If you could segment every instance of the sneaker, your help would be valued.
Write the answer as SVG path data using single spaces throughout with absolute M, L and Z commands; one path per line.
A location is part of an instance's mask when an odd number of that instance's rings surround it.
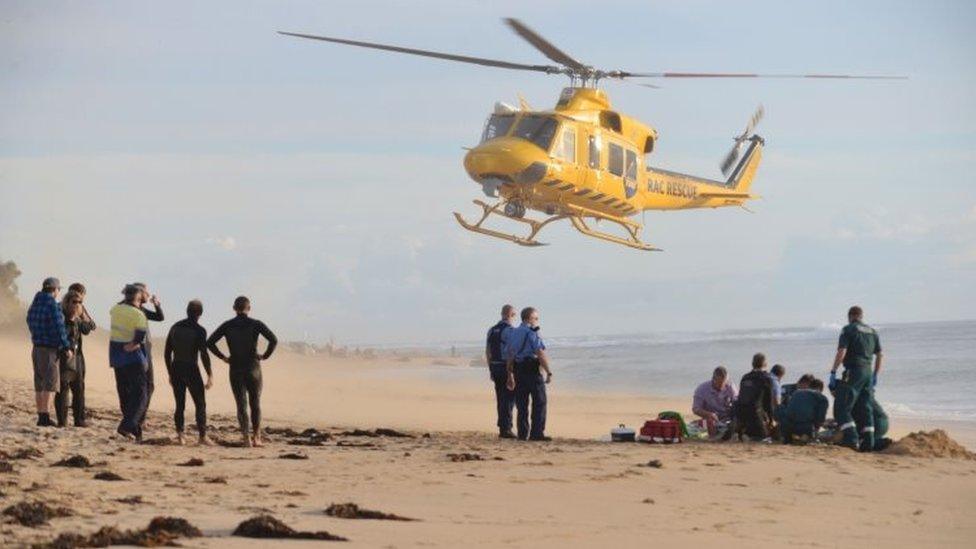
M 185 438 L 183 433 L 177 433 L 177 437 L 176 444 L 180 446 L 184 446 L 186 443 Z
M 876 444 L 874 450 L 877 451 L 883 451 L 890 447 L 893 443 L 892 439 L 886 437 L 879 440 Z
M 531 437 L 527 440 L 534 441 L 547 442 L 552 440 L 552 438 L 548 436 L 541 436 L 537 437 Z
M 506 439 L 515 439 L 516 435 L 510 430 L 505 430 L 507 431 L 501 431 L 499 435 L 499 438 Z
M 57 424 L 51 420 L 49 414 L 41 414 L 37 422 L 37 426 L 44 427 L 57 427 Z
M 88 422 L 84 420 L 74 421 L 74 426 L 78 428 L 85 428 L 89 426 Z
M 198 440 L 198 444 L 201 445 L 205 446 L 209 446 L 213 445 L 213 443 L 210 438 L 206 435 L 201 435 Z

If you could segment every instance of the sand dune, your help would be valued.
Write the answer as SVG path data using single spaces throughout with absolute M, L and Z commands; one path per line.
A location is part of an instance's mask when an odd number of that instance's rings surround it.
M 971 547 L 976 541 L 972 510 L 976 501 L 976 461 L 858 454 L 834 447 L 784 447 L 776 445 L 690 443 L 672 446 L 606 443 L 593 440 L 622 418 L 642 417 L 664 408 L 687 408 L 669 400 L 628 396 L 564 394 L 553 386 L 553 433 L 560 438 L 550 444 L 514 443 L 493 438 L 489 385 L 461 381 L 433 381 L 409 364 L 379 361 L 333 361 L 282 353 L 266 366 L 266 411 L 271 440 L 264 449 L 130 444 L 114 436 L 116 399 L 100 341 L 88 341 L 93 427 L 38 431 L 33 425 L 28 347 L 22 338 L 0 337 L 0 450 L 10 453 L 35 447 L 42 454 L 7 460 L 13 471 L 0 474 L 0 507 L 37 499 L 72 512 L 38 527 L 0 524 L 0 546 L 50 541 L 62 532 L 92 533 L 101 527 L 142 528 L 155 516 L 183 517 L 202 530 L 205 537 L 179 541 L 191 547 L 262 547 L 268 542 L 230 536 L 239 523 L 259 513 L 269 513 L 299 530 L 322 531 L 348 538 L 353 547 L 473 546 L 550 547 L 742 546 L 806 546 Z M 209 395 L 215 438 L 236 441 L 230 394 L 221 363 L 215 388 Z M 147 436 L 158 439 L 171 435 L 172 396 L 161 370 Z M 331 504 L 350 503 L 418 521 L 350 520 L 325 514 Z M 341 433 L 379 427 L 408 431 L 412 437 L 359 436 Z M 75 455 L 84 455 L 93 465 L 86 468 L 52 467 L 53 463 Z M 95 474 L 110 472 L 123 480 L 95 480 Z M 179 466 L 195 458 L 203 461 L 201 466 Z M 641 466 L 660 459 L 662 468 Z M 319 435 L 299 434 L 313 426 Z M 290 453 L 309 459 L 280 459 Z

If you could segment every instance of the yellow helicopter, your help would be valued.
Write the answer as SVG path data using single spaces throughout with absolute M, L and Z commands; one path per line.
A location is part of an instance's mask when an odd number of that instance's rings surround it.
M 726 181 L 714 180 L 648 166 L 646 158 L 654 149 L 658 136 L 657 130 L 613 109 L 605 92 L 596 87 L 601 79 L 658 78 L 733 78 L 904 79 L 899 76 L 863 76 L 824 74 L 691 73 L 683 72 L 638 73 L 620 70 L 600 70 L 575 60 L 518 20 L 509 18 L 504 20 L 516 33 L 558 65 L 534 65 L 314 35 L 279 31 L 283 35 L 493 67 L 569 76 L 571 86 L 563 89 L 554 110 L 533 111 L 522 98 L 518 107 L 497 103 L 484 128 L 480 144 L 468 150 L 463 164 L 470 177 L 481 186 L 485 196 L 500 199 L 492 204 L 477 199 L 473 202 L 482 208 L 481 218 L 472 224 L 455 211 L 456 220 L 466 229 L 526 246 L 541 246 L 536 237 L 547 224 L 566 219 L 584 235 L 642 250 L 659 250 L 641 239 L 642 224 L 630 218 L 643 211 L 742 206 L 745 201 L 758 197 L 749 192 L 761 159 L 764 140 L 753 132 L 764 113 L 760 105 L 720 165 Z M 521 237 L 482 226 L 493 215 L 529 225 L 529 233 Z M 624 237 L 594 229 L 588 220 L 605 221 L 624 228 Z M 525 217 L 529 209 L 548 216 L 540 220 Z

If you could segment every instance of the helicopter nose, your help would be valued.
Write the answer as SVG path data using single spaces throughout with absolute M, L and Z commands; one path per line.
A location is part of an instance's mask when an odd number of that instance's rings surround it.
M 536 183 L 542 180 L 548 171 L 548 157 L 537 147 L 521 139 L 499 138 L 475 147 L 466 154 L 464 161 L 465 168 L 471 178 L 480 183 L 495 181 L 505 183 L 528 184 Z

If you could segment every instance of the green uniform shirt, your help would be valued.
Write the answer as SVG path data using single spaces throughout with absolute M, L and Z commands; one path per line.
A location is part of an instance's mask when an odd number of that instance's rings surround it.
M 881 352 L 881 345 L 877 332 L 871 327 L 859 321 L 854 321 L 843 328 L 839 340 L 839 348 L 847 349 L 843 362 L 844 368 L 861 367 L 871 367 L 873 355 Z
M 796 424 L 812 424 L 816 426 L 823 425 L 826 419 L 826 414 L 829 407 L 829 403 L 826 397 L 821 393 L 817 391 L 809 389 L 801 389 L 794 392 L 786 409 L 785 415 L 790 422 Z

